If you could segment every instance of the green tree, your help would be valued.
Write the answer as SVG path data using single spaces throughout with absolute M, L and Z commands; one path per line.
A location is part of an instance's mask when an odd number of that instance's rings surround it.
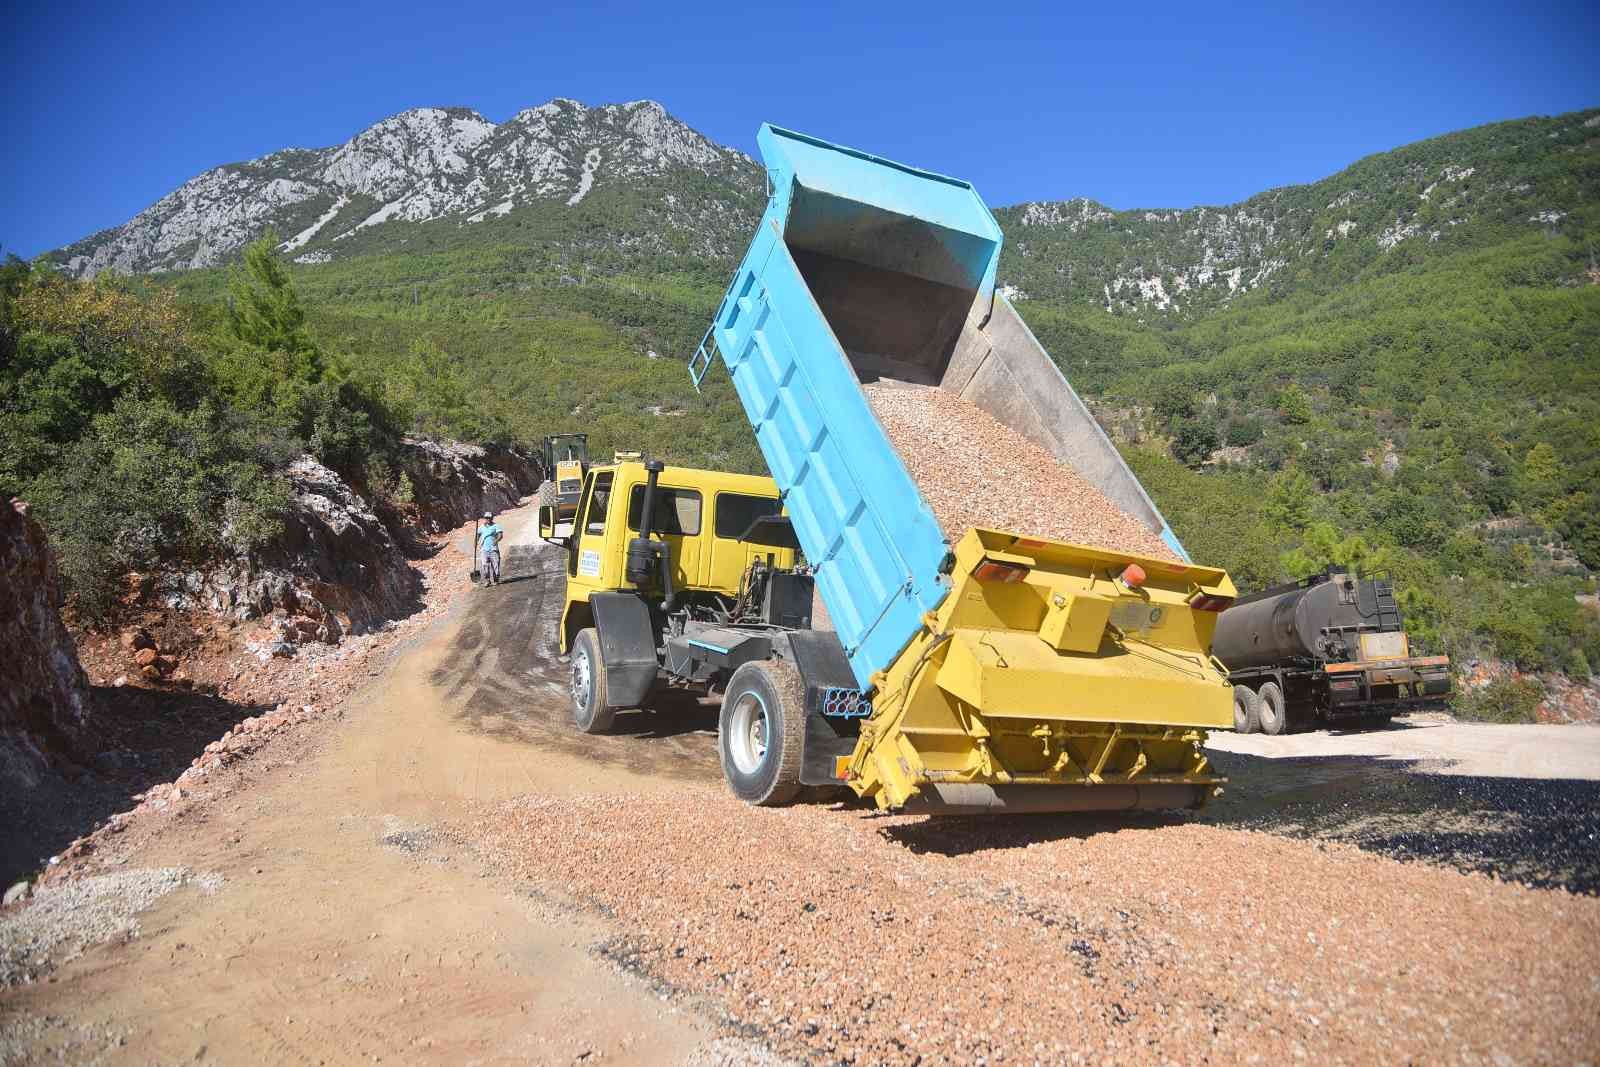
M 1199 468 L 1219 446 L 1219 439 L 1216 429 L 1208 423 L 1192 419 L 1181 422 L 1174 437 L 1173 453 L 1179 461 L 1192 468 Z
M 1263 509 L 1263 515 L 1271 526 L 1281 532 L 1299 532 L 1305 530 L 1311 521 L 1314 489 L 1311 479 L 1298 469 L 1291 468 L 1276 475 L 1271 482 Z
M 1308 423 L 1313 413 L 1309 398 L 1296 382 L 1291 382 L 1279 393 L 1278 406 L 1283 420 L 1287 423 L 1297 425 Z
M 1561 465 L 1553 447 L 1547 441 L 1540 441 L 1530 449 L 1524 459 L 1523 466 L 1524 498 L 1535 508 L 1543 508 L 1553 501 L 1561 490 Z
M 270 232 L 245 247 L 241 264 L 231 271 L 228 284 L 227 326 L 235 339 L 255 349 L 288 357 L 282 369 L 295 379 L 309 383 L 321 381 L 325 373 L 324 357 L 307 329 L 305 312 L 285 269 L 275 254 L 278 242 L 275 232 Z

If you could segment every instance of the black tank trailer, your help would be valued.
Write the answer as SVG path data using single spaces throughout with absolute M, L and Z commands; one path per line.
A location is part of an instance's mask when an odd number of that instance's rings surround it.
M 1276 734 L 1321 723 L 1334 726 L 1380 725 L 1402 710 L 1441 705 L 1450 692 L 1450 670 L 1447 656 L 1413 656 L 1390 578 L 1385 575 L 1363 577 L 1330 568 L 1328 572 L 1241 598 L 1219 616 L 1211 652 L 1226 667 L 1235 686 L 1235 731 Z

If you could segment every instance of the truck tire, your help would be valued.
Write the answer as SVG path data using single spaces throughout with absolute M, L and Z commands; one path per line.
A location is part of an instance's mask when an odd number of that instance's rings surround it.
M 1259 695 L 1244 685 L 1235 685 L 1234 690 L 1234 729 L 1236 733 L 1246 734 L 1256 732 L 1260 729 L 1260 718 L 1261 700 Z
M 580 631 L 574 640 L 570 657 L 570 681 L 573 704 L 573 721 L 580 731 L 589 734 L 605 733 L 612 727 L 616 711 L 607 705 L 608 694 L 606 672 L 601 654 L 597 630 L 590 626 Z
M 1280 735 L 1286 732 L 1288 723 L 1287 705 L 1281 689 L 1275 682 L 1268 681 L 1262 685 L 1258 693 L 1259 702 L 1258 719 L 1261 732 L 1270 735 Z
M 798 672 L 791 665 L 775 660 L 757 660 L 738 667 L 728 682 L 719 716 L 718 749 L 724 776 L 732 792 L 740 799 L 757 806 L 779 806 L 793 801 L 801 792 L 800 776 L 805 728 L 804 696 Z

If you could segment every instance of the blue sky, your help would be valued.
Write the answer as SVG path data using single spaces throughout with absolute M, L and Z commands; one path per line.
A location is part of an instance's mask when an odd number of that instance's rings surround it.
M 1099 4 L 1078 11 L 1071 4 L 817 3 L 786 9 L 781 5 L 466 5 L 411 9 L 402 4 L 84 4 L 66 1 L 13 8 L 0 47 L 9 82 L 0 114 L 0 248 L 29 256 L 121 222 L 205 168 L 286 147 L 336 144 L 391 113 L 423 105 L 466 105 L 495 121 L 559 95 L 595 104 L 651 97 L 712 138 L 753 152 L 757 124 L 768 120 L 974 181 L 991 205 L 1086 194 L 1118 208 L 1228 203 L 1269 187 L 1321 178 L 1367 154 L 1474 124 L 1600 105 L 1599 4 Z

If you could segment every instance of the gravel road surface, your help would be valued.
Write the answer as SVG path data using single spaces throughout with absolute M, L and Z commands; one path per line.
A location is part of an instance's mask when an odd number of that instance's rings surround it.
M 100 870 L 196 870 L 218 878 L 211 894 L 186 885 L 158 897 L 122 934 L 0 1000 L 0 1048 L 13 1058 L 102 1058 L 108 1062 L 369 1062 L 704 1063 L 1595 1062 L 1600 1049 L 1600 898 L 1503 879 L 1587 886 L 1588 866 L 1556 857 L 1537 807 L 1597 806 L 1593 795 L 1544 793 L 1593 783 L 1450 772 L 1445 734 L 1429 758 L 1342 751 L 1351 738 L 1294 736 L 1295 755 L 1213 749 L 1233 783 L 1202 816 L 1044 816 L 1000 820 L 888 817 L 845 804 L 755 811 L 732 800 L 718 784 L 713 707 L 687 699 L 621 718 L 615 736 L 585 737 L 569 728 L 564 666 L 552 650 L 564 564 L 559 551 L 511 539 L 505 585 L 473 592 L 329 725 L 325 744 L 275 756 L 276 769 L 159 835 L 107 843 Z

